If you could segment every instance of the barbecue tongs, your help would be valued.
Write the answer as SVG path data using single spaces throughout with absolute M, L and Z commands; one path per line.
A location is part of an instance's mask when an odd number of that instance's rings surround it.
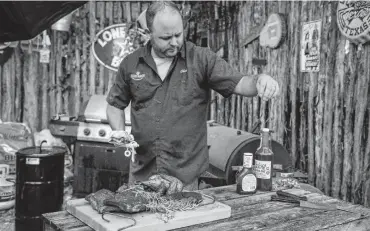
M 331 211 L 335 210 L 339 210 L 347 212 L 354 213 L 354 212 L 341 208 L 336 205 L 329 204 L 323 203 L 311 202 L 307 201 L 307 197 L 305 196 L 300 196 L 279 190 L 275 193 L 278 195 L 272 195 L 271 197 L 271 201 L 276 201 L 290 203 L 296 204 L 300 206 L 300 207 L 314 209 Z

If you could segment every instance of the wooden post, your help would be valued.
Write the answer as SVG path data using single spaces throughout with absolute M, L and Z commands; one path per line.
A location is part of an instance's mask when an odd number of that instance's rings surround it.
M 367 99 L 368 95 L 369 79 L 368 72 L 364 70 L 370 67 L 367 66 L 367 61 L 370 57 L 369 54 L 370 50 L 368 46 L 361 46 L 361 51 L 357 52 L 361 55 L 358 60 L 359 63 L 358 76 L 355 89 L 355 98 L 357 99 L 355 103 L 355 109 L 354 132 L 353 137 L 354 141 L 353 146 L 353 163 L 352 182 L 353 184 L 351 196 L 354 203 L 360 203 L 362 198 L 362 188 L 363 184 L 362 179 L 362 175 L 364 171 L 363 160 L 364 162 L 363 143 L 363 136 L 365 125 L 364 123 L 365 113 L 368 103 Z
M 315 165 L 316 179 L 315 186 L 321 190 L 324 190 L 323 177 L 324 173 L 322 168 L 323 162 L 323 132 L 322 128 L 323 126 L 324 104 L 324 97 L 325 97 L 324 93 L 325 83 L 327 76 L 323 74 L 326 67 L 325 52 L 325 48 L 327 41 L 324 36 L 327 32 L 327 27 L 322 23 L 321 41 L 320 68 L 318 79 L 317 87 L 317 91 L 316 95 L 317 99 L 315 103 L 316 107 L 315 114 L 314 119 L 315 117 L 315 141 L 314 139 L 315 145 Z M 324 3 L 321 3 L 320 7 L 320 11 L 321 15 L 325 15 Z
M 113 11 L 114 19 L 114 23 L 122 23 L 123 15 L 123 8 L 121 2 L 115 2 L 117 1 L 113 2 Z
M 367 137 L 365 151 L 364 156 L 363 185 L 364 185 L 363 190 L 363 205 L 367 207 L 370 207 L 370 134 L 370 121 L 368 117 L 367 119 L 368 127 L 366 128 L 368 136 Z M 369 103 L 367 109 L 369 114 L 370 110 L 370 102 L 367 103 Z M 367 66 L 369 66 L 370 64 L 369 60 L 367 60 Z M 370 97 L 370 90 L 368 93 L 368 100 Z M 369 76 L 369 70 L 367 67 L 367 73 Z
M 112 85 L 114 81 L 115 75 L 116 73 L 113 71 L 109 70 L 108 71 L 106 67 L 105 69 L 105 73 L 108 73 L 108 76 L 105 76 L 105 81 L 103 82 L 107 82 L 106 86 L 104 90 L 104 93 L 108 92 Z M 113 25 L 113 16 L 114 18 L 113 11 L 113 3 L 111 2 L 106 2 L 106 17 L 107 17 L 109 21 L 109 25 Z
M 95 22 L 96 18 L 96 2 L 94 1 L 89 1 L 89 25 L 90 43 L 91 45 L 89 49 L 90 49 L 90 53 L 89 57 L 90 61 L 89 70 L 89 93 L 88 91 L 89 96 L 90 96 L 96 93 L 96 62 L 95 58 L 92 54 L 91 50 L 95 39 L 96 31 L 96 26 Z
M 56 87 L 57 95 L 56 99 L 57 111 L 58 114 L 62 113 L 66 113 L 63 110 L 62 90 L 62 81 L 61 81 L 63 77 L 62 62 L 62 33 L 65 33 L 63 32 L 57 31 L 57 36 L 56 41 L 57 39 L 56 48 L 56 60 L 55 58 L 56 64 Z
M 66 44 L 62 46 L 62 57 L 67 57 L 63 60 L 65 60 L 65 64 L 62 73 L 63 78 L 60 79 L 63 80 L 61 88 L 62 92 L 62 99 L 63 111 L 66 115 L 71 116 L 70 108 L 70 106 L 72 110 L 73 105 L 70 105 L 70 101 L 71 103 L 72 101 L 70 97 L 73 83 L 72 77 L 71 79 L 70 76 L 73 76 L 72 71 L 72 67 L 74 58 L 72 54 L 67 51 L 72 51 L 72 40 L 73 39 L 69 38 Z M 69 33 L 67 32 L 62 32 L 65 33 Z
M 290 79 L 289 92 L 291 108 L 290 113 L 290 121 L 285 121 L 290 123 L 291 136 L 290 135 L 291 143 L 291 148 L 290 155 L 291 153 L 292 164 L 294 168 L 297 160 L 297 128 L 296 124 L 297 118 L 297 84 L 299 76 L 299 60 L 300 38 L 300 28 L 301 20 L 300 14 L 301 2 L 295 2 L 290 6 L 291 12 L 287 21 L 289 29 L 288 33 L 288 37 L 291 37 L 289 46 L 291 50 L 290 60 L 289 60 L 291 68 L 290 73 Z
M 271 100 L 271 104 L 274 105 L 271 112 L 273 113 L 272 118 L 273 118 L 275 130 L 274 137 L 279 143 L 284 143 L 284 138 L 286 134 L 286 124 L 282 121 L 286 121 L 286 117 L 285 117 L 288 104 L 288 98 L 287 91 L 289 83 L 289 75 L 290 71 L 288 67 L 290 59 L 289 54 L 290 54 L 288 44 L 290 39 L 286 35 L 283 42 L 276 50 L 278 59 L 275 61 L 279 61 L 279 64 L 274 66 L 276 71 L 273 77 L 278 81 L 280 88 L 280 97 Z M 278 12 L 282 13 L 284 17 L 283 20 L 286 21 L 286 16 L 289 12 L 290 6 L 293 2 L 283 1 L 279 3 L 279 7 Z
M 89 64 L 88 53 L 92 54 L 88 51 L 88 48 L 92 46 L 92 41 L 92 37 L 88 38 L 87 35 L 88 31 L 85 30 L 87 30 L 88 22 L 87 13 L 89 9 L 89 5 L 86 4 L 83 9 L 84 15 L 83 13 L 84 17 L 82 19 L 82 61 L 81 69 L 82 75 L 81 73 L 82 83 L 82 87 L 81 85 L 82 91 L 81 100 L 84 102 L 88 97 L 89 86 L 88 83 L 89 78 L 88 75 L 88 68 Z M 90 41 L 91 43 L 89 46 Z
M 306 171 L 306 157 L 305 148 L 307 140 L 307 104 L 306 100 L 307 100 L 308 81 L 308 73 L 300 73 L 298 80 L 298 87 L 299 91 L 297 95 L 298 98 L 296 102 L 299 106 L 298 108 L 299 110 L 299 122 L 298 126 L 299 130 L 298 150 L 299 150 L 297 158 L 298 165 L 300 169 Z M 308 15 L 309 9 L 309 3 L 303 1 L 301 11 L 301 18 L 303 23 L 309 21 Z M 301 24 L 298 30 L 302 31 L 302 23 Z
M 58 113 L 57 108 L 56 98 L 57 94 L 57 86 L 56 65 L 56 58 L 58 53 L 57 48 L 58 48 L 57 41 L 57 31 L 53 30 L 52 31 L 51 41 L 50 60 L 50 72 L 49 70 L 50 75 L 50 79 L 48 87 L 49 89 L 48 95 L 50 102 L 49 108 L 50 114 L 51 116 L 55 116 Z M 28 68 L 25 65 L 24 69 Z
M 343 109 L 344 103 L 344 90 L 345 60 L 345 56 L 346 56 L 344 47 L 346 42 L 344 36 L 340 36 L 338 39 L 338 48 L 336 56 L 336 73 L 334 81 L 334 87 L 335 91 L 334 96 L 335 101 L 334 104 L 334 113 L 333 136 L 333 147 L 332 151 L 334 159 L 333 171 L 332 186 L 332 196 L 338 198 L 339 198 L 340 194 L 342 181 L 343 159 L 343 142 L 342 144 L 343 136 L 342 131 L 344 123 Z
M 3 99 L 3 86 L 4 86 L 3 82 L 4 78 L 3 73 L 3 65 L 0 65 L 0 86 L 1 84 L 0 89 L 0 119 L 3 123 L 4 122 L 3 119 L 3 109 L 2 109 L 4 104 Z
M 365 117 L 367 121 L 367 128 L 363 128 L 367 130 L 367 136 L 366 143 L 362 145 L 365 146 L 364 157 L 364 164 L 362 176 L 363 184 L 363 194 L 362 192 L 363 199 L 362 204 L 367 207 L 370 207 L 370 121 L 369 117 L 370 109 L 370 91 L 368 91 L 368 95 L 367 97 L 368 101 L 367 108 L 367 118 Z M 369 58 L 367 58 L 364 66 L 369 67 L 370 67 L 370 62 Z M 370 75 L 370 69 L 366 68 L 365 71 L 365 75 Z M 364 52 L 368 52 L 368 50 L 366 51 Z
M 126 21 L 127 22 L 131 22 L 131 2 L 125 2 L 124 5 L 125 9 L 124 13 Z
M 316 176 L 315 175 L 315 136 L 314 123 L 315 125 L 314 116 L 315 101 L 317 94 L 317 86 L 319 75 L 318 73 L 309 73 L 310 84 L 308 91 L 308 106 L 307 104 L 308 118 L 307 124 L 308 126 L 307 140 L 308 154 L 307 152 L 308 158 L 308 180 L 310 184 L 314 184 Z M 309 17 L 313 20 L 321 18 L 321 13 L 320 11 L 321 7 L 320 2 L 310 2 L 310 9 L 311 9 Z
M 42 80 L 41 84 L 42 98 L 41 103 L 42 101 L 41 114 L 41 129 L 45 129 L 49 127 L 48 126 L 50 118 L 49 111 L 49 107 L 50 103 L 48 95 L 49 80 L 50 78 L 48 68 L 49 64 L 45 63 L 42 64 Z M 49 62 L 51 61 L 50 59 Z
M 347 63 L 348 63 L 345 76 L 347 77 L 345 80 L 346 84 L 345 105 L 345 112 L 344 133 L 344 137 L 343 168 L 342 180 L 341 191 L 342 199 L 350 201 L 351 197 L 352 179 L 352 166 L 353 144 L 353 123 L 354 93 L 354 89 L 355 83 L 357 76 L 358 64 L 357 66 L 356 50 L 355 45 L 351 44 Z
M 3 65 L 3 73 L 5 86 L 3 90 L 4 91 L 3 95 L 4 99 L 3 110 L 3 115 L 2 119 L 5 121 L 13 121 L 12 114 L 13 111 L 11 106 L 9 106 L 13 104 L 13 96 L 12 98 L 13 93 L 14 85 L 12 73 L 13 72 L 11 62 L 12 57 L 4 64 Z
M 24 103 L 25 111 L 23 115 L 23 121 L 28 125 L 32 132 L 38 131 L 38 124 L 39 120 L 37 106 L 37 92 L 35 86 L 36 81 L 38 76 L 38 61 L 36 60 L 38 57 L 32 50 L 32 40 L 29 40 L 30 44 L 26 56 L 25 60 L 25 64 L 27 68 L 25 68 L 24 77 L 24 91 L 25 97 Z
M 97 6 L 99 21 L 99 31 L 104 29 L 105 25 L 105 21 L 106 17 L 105 12 L 105 4 L 106 6 L 107 2 L 97 2 Z M 98 77 L 96 93 L 99 94 L 103 94 L 104 90 L 104 78 L 108 76 L 103 75 L 105 74 L 105 67 L 99 63 L 99 73 Z
M 73 95 L 74 101 L 73 107 L 74 116 L 76 116 L 77 117 L 80 110 L 81 104 L 81 95 L 82 91 L 81 90 L 82 86 L 81 82 L 81 54 L 80 50 L 82 47 L 81 38 L 82 40 L 82 35 L 84 28 L 80 28 L 83 24 L 81 18 L 81 10 L 77 10 L 79 11 L 76 11 L 76 16 L 79 20 L 76 30 L 77 30 L 81 31 L 77 34 L 80 36 L 76 36 L 75 41 L 75 51 L 74 49 L 75 54 L 74 75 L 74 81 L 73 85 L 74 89 L 74 97 Z
M 23 107 L 23 102 L 24 98 L 22 97 L 23 79 L 22 73 L 23 71 L 23 67 L 22 62 L 23 56 L 21 53 L 21 49 L 19 46 L 15 48 L 15 75 L 16 80 L 15 93 L 15 116 L 14 120 L 19 123 L 22 119 Z
M 333 98 L 334 92 L 333 90 L 335 74 L 334 70 L 335 66 L 335 62 L 337 43 L 337 29 L 336 25 L 335 20 L 330 20 L 326 21 L 327 17 L 326 16 L 323 20 L 324 27 L 328 27 L 328 45 L 321 48 L 323 53 L 327 53 L 326 62 L 327 62 L 324 71 L 326 77 L 325 90 L 325 98 L 324 100 L 325 104 L 324 111 L 325 111 L 324 115 L 323 138 L 322 142 L 323 146 L 323 155 L 324 159 L 322 160 L 323 178 L 324 187 L 326 195 L 331 195 L 331 185 L 333 174 L 332 142 L 333 132 L 333 119 L 334 109 L 333 104 L 334 100 Z M 324 15 L 330 15 L 334 18 L 336 18 L 336 9 L 337 9 L 333 3 L 325 2 L 323 7 L 327 13 Z M 327 48 L 327 51 L 324 50 Z

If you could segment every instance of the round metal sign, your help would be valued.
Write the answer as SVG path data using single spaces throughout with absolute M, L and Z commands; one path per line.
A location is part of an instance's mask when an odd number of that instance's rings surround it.
M 366 42 L 370 40 L 370 2 L 366 1 L 341 1 L 338 3 L 337 14 L 337 23 L 341 33 L 351 41 L 357 44 Z
M 133 30 L 129 30 L 129 24 L 116 24 L 108 27 L 99 32 L 96 36 L 92 49 L 94 57 L 98 60 L 99 63 L 103 65 L 109 69 L 114 71 L 118 71 L 118 68 L 121 62 L 128 54 L 132 53 L 135 49 L 136 38 L 136 34 Z

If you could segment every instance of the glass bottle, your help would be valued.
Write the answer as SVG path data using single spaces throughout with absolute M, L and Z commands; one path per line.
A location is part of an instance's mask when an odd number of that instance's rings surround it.
M 237 193 L 240 194 L 254 194 L 257 190 L 257 179 L 255 173 L 254 173 L 252 168 L 253 158 L 253 154 L 251 153 L 244 153 L 243 158 L 243 167 L 242 171 L 238 174 L 237 181 Z
M 267 128 L 263 128 L 261 132 L 261 138 L 260 145 L 255 154 L 255 172 L 257 179 L 257 189 L 263 191 L 271 191 L 272 189 L 272 181 L 273 159 L 273 155 L 274 155 L 272 151 L 270 133 L 271 131 Z

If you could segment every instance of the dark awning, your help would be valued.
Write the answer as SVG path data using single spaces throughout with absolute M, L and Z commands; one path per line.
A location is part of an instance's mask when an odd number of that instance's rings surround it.
M 0 42 L 4 42 L 24 40 L 28 40 L 33 38 L 40 33 L 65 16 L 72 12 L 86 3 L 86 1 L 14 1 L 8 2 L 0 2 Z

